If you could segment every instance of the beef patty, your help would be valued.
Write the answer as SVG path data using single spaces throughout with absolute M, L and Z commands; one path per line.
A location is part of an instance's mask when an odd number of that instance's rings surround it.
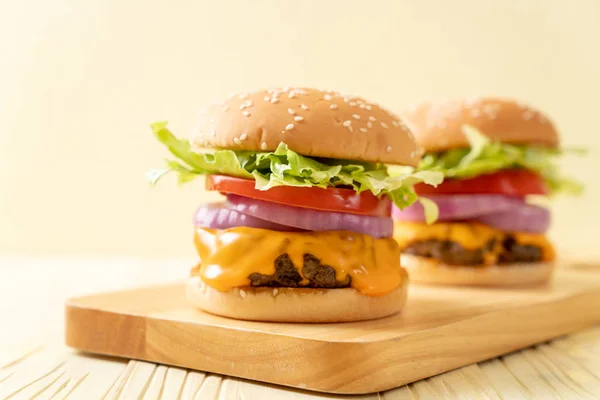
M 542 261 L 543 255 L 542 248 L 531 245 L 524 245 L 518 244 L 513 236 L 509 235 L 502 241 L 499 254 L 498 252 L 495 239 L 488 241 L 482 248 L 474 249 L 466 249 L 458 243 L 448 240 L 428 240 L 413 242 L 402 252 L 418 256 L 436 259 L 447 265 L 459 265 L 472 266 L 484 264 L 487 255 L 493 256 L 497 253 L 497 262 L 501 264 L 512 263 L 529 263 Z
M 297 287 L 320 288 L 342 288 L 349 287 L 351 282 L 351 278 L 348 274 L 343 281 L 336 281 L 336 271 L 330 266 L 321 263 L 321 260 L 311 254 L 304 254 L 303 259 L 302 276 L 287 253 L 278 256 L 274 262 L 275 268 L 274 274 L 268 275 L 257 273 L 253 273 L 248 276 L 253 287 Z M 310 282 L 307 284 L 300 284 L 304 276 Z
M 532 245 L 526 245 L 518 244 L 513 236 L 507 236 L 502 244 L 503 250 L 499 256 L 499 263 L 532 263 L 541 261 L 543 257 L 543 252 L 540 247 Z

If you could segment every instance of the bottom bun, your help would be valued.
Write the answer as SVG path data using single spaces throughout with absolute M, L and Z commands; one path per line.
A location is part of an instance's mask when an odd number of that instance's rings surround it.
M 478 286 L 512 286 L 540 284 L 549 281 L 552 275 L 554 267 L 553 263 L 522 263 L 506 264 L 499 266 L 486 266 L 476 267 L 446 265 L 432 259 L 406 254 L 401 254 L 401 264 L 408 271 L 411 282 L 451 285 Z
M 352 288 L 334 289 L 250 287 L 236 288 L 227 292 L 221 292 L 207 285 L 198 277 L 193 277 L 188 282 L 186 294 L 188 299 L 194 306 L 213 314 L 237 319 L 259 321 L 316 323 L 360 321 L 381 318 L 398 313 L 404 306 L 407 294 L 407 281 L 390 293 L 384 296 L 373 297 L 364 295 Z

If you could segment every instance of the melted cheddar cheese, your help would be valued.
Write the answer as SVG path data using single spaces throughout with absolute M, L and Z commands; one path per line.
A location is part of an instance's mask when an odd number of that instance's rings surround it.
M 449 240 L 461 244 L 463 248 L 471 250 L 480 248 L 486 245 L 491 239 L 500 239 L 503 233 L 485 225 L 477 223 L 436 223 L 432 225 L 428 225 L 420 223 L 411 223 L 394 221 L 394 237 L 402 249 L 406 248 L 410 243 L 427 240 Z
M 555 257 L 554 248 L 545 235 L 516 232 L 506 233 L 480 223 L 466 222 L 438 223 L 431 225 L 420 223 L 394 221 L 394 237 L 401 249 L 406 249 L 411 243 L 428 240 L 447 240 L 460 244 L 463 248 L 471 250 L 482 248 L 492 240 L 496 241 L 490 253 L 486 254 L 485 265 L 491 265 L 496 263 L 499 253 L 503 251 L 501 243 L 509 235 L 513 237 L 518 244 L 536 246 L 542 249 L 543 261 L 552 261 Z
M 301 275 L 304 254 L 311 254 L 320 259 L 321 263 L 335 268 L 337 280 L 342 281 L 348 274 L 351 278 L 351 286 L 366 295 L 379 296 L 390 293 L 407 279 L 406 271 L 399 266 L 400 249 L 393 238 L 376 239 L 367 235 L 344 231 L 310 232 L 282 232 L 244 227 L 237 227 L 223 230 L 196 228 L 195 235 L 195 245 L 201 261 L 199 265 L 192 270 L 192 275 L 198 276 L 208 285 L 220 291 L 227 291 L 237 287 L 250 286 L 249 275 L 253 273 L 272 275 L 275 271 L 274 261 L 280 254 L 287 253 Z M 301 285 L 309 282 L 304 278 Z

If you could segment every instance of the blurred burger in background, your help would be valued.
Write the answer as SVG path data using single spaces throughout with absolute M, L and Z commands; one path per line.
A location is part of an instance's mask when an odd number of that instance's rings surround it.
M 560 148 L 559 136 L 552 122 L 539 111 L 509 100 L 490 98 L 471 99 L 471 100 L 419 105 L 402 114 L 425 154 L 417 170 L 442 172 L 445 176 L 444 182 L 436 187 L 417 185 L 416 192 L 439 206 L 439 221 L 428 227 L 421 204 L 416 204 L 403 210 L 394 206 L 395 237 L 402 250 L 402 263 L 409 271 L 411 279 L 416 282 L 463 285 L 518 285 L 545 282 L 550 278 L 555 258 L 554 248 L 546 236 L 550 223 L 550 210 L 534 203 L 533 199 L 563 192 L 578 193 L 581 189 L 580 184 L 561 177 L 555 160 L 567 150 Z
M 214 314 L 247 320 L 305 322 L 333 322 L 372 319 L 397 313 L 404 306 L 407 290 L 407 274 L 400 264 L 400 250 L 393 238 L 392 203 L 400 210 L 418 201 L 412 186 L 416 184 L 439 184 L 443 178 L 442 173 L 429 171 L 415 172 L 413 168 L 391 178 L 384 163 L 416 168 L 421 156 L 411 132 L 397 116 L 362 98 L 313 89 L 283 88 L 237 94 L 203 111 L 191 142 L 176 138 L 161 121 L 152 125 L 156 138 L 175 156 L 164 169 L 152 171 L 148 177 L 153 184 L 167 173 L 177 173 L 180 182 L 187 182 L 205 174 L 207 190 L 218 191 L 226 197 L 224 202 L 200 205 L 194 216 L 195 242 L 200 261 L 192 271 L 187 291 L 188 299 L 199 308 Z

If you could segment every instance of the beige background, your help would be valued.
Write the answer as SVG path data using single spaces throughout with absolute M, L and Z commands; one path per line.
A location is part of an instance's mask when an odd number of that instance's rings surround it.
M 179 189 L 172 180 L 150 190 L 143 176 L 147 169 L 161 165 L 165 151 L 152 139 L 148 123 L 167 118 L 175 132 L 184 134 L 199 106 L 232 92 L 266 86 L 302 85 L 340 89 L 361 94 L 394 109 L 426 99 L 482 94 L 514 96 L 548 111 L 560 127 L 566 145 L 586 145 L 592 154 L 585 159 L 568 159 L 564 168 L 587 183 L 587 192 L 584 198 L 557 200 L 552 235 L 562 249 L 580 254 L 597 254 L 599 187 L 595 184 L 600 162 L 595 156 L 600 146 L 597 122 L 600 87 L 600 2 L 595 0 L 479 1 L 241 1 L 130 1 L 0 0 L 0 254 L 55 254 L 78 253 L 152 257 L 193 255 L 190 218 L 195 206 L 208 199 L 200 182 Z

